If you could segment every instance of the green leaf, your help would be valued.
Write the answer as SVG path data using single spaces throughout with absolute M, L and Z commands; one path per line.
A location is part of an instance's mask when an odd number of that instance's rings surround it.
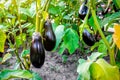
M 95 52 L 93 52 L 88 58 L 88 60 L 92 61 L 96 61 L 96 59 L 102 55 L 103 55 L 103 53 Z
M 100 44 L 101 43 L 97 42 L 92 46 L 91 46 L 90 50 L 92 51 L 100 45 Z
M 113 0 L 114 3 L 117 9 L 120 9 L 120 0 Z
M 106 56 L 107 54 L 107 48 L 104 42 L 103 41 L 102 39 L 99 43 L 98 49 L 98 53 L 99 52 L 104 54 L 101 56 Z
M 63 18 L 63 19 L 70 20 L 72 18 L 68 15 L 65 15 Z
M 71 55 L 79 46 L 79 37 L 77 33 L 77 32 L 70 28 L 68 28 L 65 32 L 65 34 L 63 38 L 65 46 L 68 50 L 70 53 Z
M 26 57 L 30 52 L 29 48 L 28 50 L 23 50 L 21 54 L 21 57 Z
M 9 70 L 5 69 L 7 70 L 2 70 L 0 73 L 0 80 L 9 80 L 13 78 L 24 78 L 29 79 L 33 77 L 31 73 L 29 71 L 25 70 Z
M 26 33 L 22 33 L 22 40 L 25 41 L 26 41 Z
M 21 34 L 17 36 L 16 37 L 16 45 L 19 47 L 22 43 L 22 41 L 26 41 L 26 34 L 24 33 L 22 34 Z
M 15 37 L 16 39 L 16 46 L 18 47 L 22 44 L 21 37 L 22 36 L 17 36 Z
M 0 29 L 4 31 L 8 31 L 7 30 L 8 27 L 4 25 L 1 25 L 0 23 Z
M 32 80 L 42 80 L 42 78 L 40 77 L 38 73 L 32 72 L 33 78 L 29 79 Z
M 4 52 L 4 46 L 6 38 L 6 36 L 4 32 L 0 29 L 0 52 Z
M 61 54 L 63 54 L 64 50 L 66 49 L 65 46 L 64 42 L 62 42 L 59 49 L 58 53 Z
M 78 80 L 90 80 L 90 73 L 89 68 L 93 62 L 89 61 L 91 62 L 87 61 L 86 61 L 82 59 L 80 59 L 79 62 L 81 62 L 78 67 L 77 70 L 78 74 L 79 72 L 79 76 Z
M 120 11 L 115 13 L 114 13 L 108 17 L 103 19 L 100 23 L 101 27 L 102 27 L 107 24 L 114 20 L 115 19 L 119 17 L 120 17 Z
M 50 5 L 48 12 L 51 14 L 55 15 L 60 13 L 60 11 L 58 10 L 60 10 L 59 7 L 59 6 Z
M 56 45 L 54 50 L 56 50 L 58 47 L 60 43 L 61 42 L 64 35 L 64 26 L 63 25 L 59 25 L 56 29 L 55 31 L 56 39 Z
M 15 66 L 14 64 L 14 68 L 15 70 L 19 68 L 21 63 L 22 62 L 16 61 Z
M 8 53 L 4 55 L 2 62 L 3 63 L 12 57 L 13 56 L 9 53 Z
M 109 64 L 103 59 L 99 59 L 91 65 L 90 70 L 92 80 L 119 80 L 119 68 L 117 66 L 113 66 Z
M 35 12 L 36 8 L 35 3 L 32 3 L 30 8 L 20 8 L 20 12 L 23 14 L 24 14 L 32 18 L 36 15 L 35 14 L 36 10 Z
M 77 80 L 90 80 L 90 70 L 89 69 L 92 64 L 98 57 L 102 55 L 102 53 L 97 52 L 93 52 L 95 53 L 91 53 L 93 54 L 87 58 L 89 59 L 85 60 L 83 59 L 79 59 L 79 66 L 77 68 L 77 72 L 79 73 L 78 78 Z
M 62 62 L 65 63 L 67 62 L 68 58 L 68 56 L 66 55 L 62 55 Z

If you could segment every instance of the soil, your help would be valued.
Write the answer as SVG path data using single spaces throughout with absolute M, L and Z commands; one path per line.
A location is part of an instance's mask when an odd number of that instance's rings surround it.
M 45 62 L 43 66 L 41 67 L 43 68 L 38 69 L 40 68 L 35 68 L 32 66 L 31 65 L 31 70 L 38 73 L 42 78 L 44 80 L 76 80 L 78 75 L 77 71 L 78 61 L 81 56 L 82 55 L 78 52 L 74 53 L 73 55 L 69 55 L 66 62 L 63 62 L 62 55 L 60 55 L 56 52 L 46 52 Z M 12 57 L 12 59 L 8 60 L 7 65 L 5 64 L 6 65 L 1 65 L 0 68 L 4 69 L 5 68 L 13 69 L 14 66 L 13 65 L 15 62 L 15 57 Z M 66 52 L 65 54 L 67 54 Z

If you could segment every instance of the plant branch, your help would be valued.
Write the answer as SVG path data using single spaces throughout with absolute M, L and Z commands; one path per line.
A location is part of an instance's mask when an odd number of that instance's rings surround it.
M 95 10 L 95 0 L 91 0 L 90 2 L 92 15 L 93 17 L 93 19 L 97 29 L 98 29 L 99 33 L 101 36 L 109 52 L 110 59 L 110 63 L 113 65 L 115 65 L 114 51 L 114 50 L 110 48 L 110 45 L 106 39 L 102 31 L 98 22 Z
M 39 26 L 40 22 L 39 13 L 40 8 L 41 0 L 36 0 L 36 30 L 34 31 L 39 32 Z

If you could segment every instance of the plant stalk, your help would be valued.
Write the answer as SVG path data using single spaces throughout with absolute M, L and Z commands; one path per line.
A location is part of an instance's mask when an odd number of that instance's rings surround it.
M 39 14 L 38 10 L 39 12 L 41 0 L 36 0 L 36 30 L 34 31 L 39 32 L 39 23 L 40 21 Z
M 19 10 L 20 9 L 19 7 L 20 7 L 20 5 L 17 5 L 17 3 L 16 0 L 14 0 L 14 5 L 15 5 L 17 12 L 18 22 L 19 22 L 20 36 L 21 36 L 21 40 L 23 42 L 23 39 L 22 39 L 22 28 L 21 28 L 21 21 L 20 21 L 21 15 L 20 15 L 20 10 Z M 23 62 L 22 61 L 18 53 L 18 49 L 16 45 L 16 51 L 15 51 L 15 54 L 19 62 L 21 62 L 20 64 L 20 68 L 23 69 L 22 66 L 24 67 L 25 70 L 26 68 Z M 18 0 L 19 1 L 19 0 Z M 19 2 L 18 2 L 19 3 Z
M 18 60 L 18 62 L 22 62 L 20 63 L 21 70 L 22 69 L 21 63 L 23 65 L 24 69 L 26 69 L 26 68 L 23 62 L 19 56 L 18 52 L 18 48 L 15 52 L 15 54 Z
M 97 29 L 99 32 L 99 33 L 101 36 L 108 50 L 110 58 L 110 63 L 111 65 L 115 65 L 114 51 L 114 50 L 110 48 L 110 45 L 106 39 L 101 29 L 97 19 L 96 13 L 94 8 L 95 4 L 94 5 L 95 1 L 96 0 L 91 0 L 90 4 L 91 6 L 91 10 L 93 19 Z

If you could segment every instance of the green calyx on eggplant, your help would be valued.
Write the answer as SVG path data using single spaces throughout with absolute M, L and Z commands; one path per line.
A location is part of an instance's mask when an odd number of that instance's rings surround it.
M 84 29 L 83 31 L 82 38 L 83 36 L 83 41 L 89 46 L 90 46 L 94 45 L 96 41 L 94 35 L 92 35 L 92 34 L 87 31 L 89 30 Z
M 79 9 L 79 13 L 78 11 L 79 18 L 83 20 L 87 14 L 88 12 L 88 7 L 86 6 L 87 0 L 84 2 L 83 2 Z M 90 17 L 90 16 L 89 15 L 89 17 Z
M 44 48 L 48 51 L 52 51 L 54 49 L 56 42 L 56 38 L 54 32 L 52 28 L 52 24 L 51 24 L 50 20 L 46 20 L 44 24 L 44 32 L 43 37 L 44 39 L 43 40 Z
M 45 54 L 44 47 L 42 43 L 42 39 L 39 32 L 34 32 L 36 33 L 33 33 L 31 46 L 30 49 L 30 60 L 33 66 L 37 68 L 42 68 L 40 67 L 44 64 L 45 58 Z

